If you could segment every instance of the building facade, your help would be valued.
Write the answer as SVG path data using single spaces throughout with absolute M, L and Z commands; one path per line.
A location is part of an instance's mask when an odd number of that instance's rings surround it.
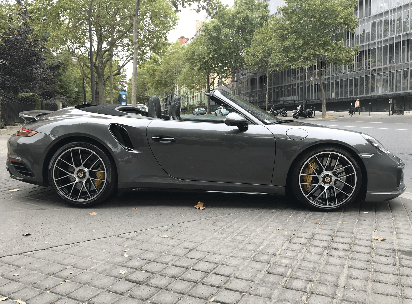
M 359 46 L 359 52 L 350 65 L 344 66 L 328 65 L 323 81 L 326 93 L 327 105 L 328 110 L 347 110 L 358 97 L 361 102 L 361 108 L 365 111 L 389 111 L 389 99 L 393 100 L 393 107 L 407 111 L 412 110 L 412 6 L 412 0 L 358 0 L 358 6 L 356 13 L 359 19 L 359 26 L 354 34 L 350 34 L 345 44 L 349 46 Z M 269 106 L 292 108 L 305 101 L 317 110 L 321 109 L 321 95 L 317 75 L 317 65 L 307 69 L 290 69 L 273 73 L 267 77 L 261 72 L 244 72 L 237 75 L 236 92 L 247 100 L 264 108 L 267 85 L 268 84 Z M 282 0 L 270 0 L 268 4 L 273 14 L 271 2 L 282 3 Z

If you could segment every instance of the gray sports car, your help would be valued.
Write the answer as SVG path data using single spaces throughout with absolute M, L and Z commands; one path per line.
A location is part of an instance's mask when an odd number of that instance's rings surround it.
M 290 195 L 311 208 L 325 210 L 333 210 L 357 200 L 383 201 L 395 198 L 405 190 L 402 161 L 383 147 L 377 140 L 365 134 L 330 128 L 274 117 L 247 102 L 224 91 L 214 90 L 209 95 L 212 101 L 228 109 L 230 114 L 220 119 L 214 117 L 181 117 L 177 105 L 169 115 L 162 114 L 159 98 L 151 98 L 147 113 L 131 106 L 113 105 L 82 105 L 49 113 L 38 111 L 21 112 L 21 116 L 27 121 L 20 130 L 8 140 L 7 168 L 12 177 L 26 182 L 43 185 L 51 185 L 68 204 L 79 206 L 89 206 L 103 201 L 119 188 L 183 189 L 204 191 L 255 192 Z

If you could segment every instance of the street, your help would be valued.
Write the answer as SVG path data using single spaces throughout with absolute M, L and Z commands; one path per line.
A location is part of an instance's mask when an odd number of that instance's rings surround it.
M 0 161 L 3 165 L 0 176 L 0 302 L 13 303 L 19 300 L 28 304 L 67 303 L 176 303 L 180 304 L 215 303 L 396 303 L 403 304 L 412 303 L 412 159 L 410 134 L 412 130 L 412 116 L 358 115 L 341 117 L 338 113 L 331 118 L 322 120 L 318 117 L 301 121 L 365 132 L 377 138 L 385 147 L 399 156 L 406 163 L 405 176 L 408 191 L 398 198 L 386 203 L 357 202 L 337 212 L 312 212 L 281 197 L 269 195 L 249 195 L 243 194 L 162 192 L 137 190 L 122 192 L 107 202 L 92 208 L 75 208 L 66 206 L 51 189 L 27 184 L 10 179 L 5 168 L 7 135 L 0 136 Z M 199 201 L 204 203 L 204 211 L 193 208 Z

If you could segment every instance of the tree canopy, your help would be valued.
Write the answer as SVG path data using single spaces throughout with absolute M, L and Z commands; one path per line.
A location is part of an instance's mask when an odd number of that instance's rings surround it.
M 285 0 L 286 5 L 280 8 L 282 16 L 282 25 L 280 39 L 279 43 L 281 44 L 285 62 L 292 68 L 306 68 L 317 64 L 319 82 L 322 93 L 322 116 L 325 117 L 326 113 L 326 98 L 322 81 L 323 71 L 327 64 L 331 63 L 341 65 L 350 63 L 353 59 L 357 52 L 357 48 L 343 45 L 349 33 L 353 33 L 358 25 L 358 20 L 355 14 L 355 10 L 358 4 L 358 0 Z

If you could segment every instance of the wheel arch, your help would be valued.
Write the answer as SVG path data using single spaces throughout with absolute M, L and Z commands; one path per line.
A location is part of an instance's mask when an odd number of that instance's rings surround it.
M 112 163 L 114 167 L 114 171 L 115 171 L 117 176 L 118 171 L 117 169 L 117 165 L 112 154 L 108 148 L 102 143 L 96 139 L 87 136 L 81 135 L 77 135 L 75 136 L 71 136 L 63 138 L 54 143 L 45 156 L 43 165 L 42 169 L 43 181 L 45 185 L 49 185 L 48 175 L 48 171 L 49 163 L 56 151 L 65 145 L 74 142 L 82 142 L 89 143 L 95 145 L 105 153 Z
M 334 142 L 332 143 L 318 143 L 307 147 L 303 150 L 295 157 L 293 161 L 289 167 L 287 174 L 286 183 L 286 187 L 285 191 L 287 196 L 291 198 L 291 173 L 297 162 L 308 152 L 312 150 L 324 147 L 331 148 L 338 148 L 343 150 L 349 153 L 357 162 L 361 170 L 362 178 L 362 182 L 360 191 L 357 198 L 364 199 L 366 195 L 368 177 L 366 168 L 364 163 L 358 154 L 350 147 L 344 144 Z

